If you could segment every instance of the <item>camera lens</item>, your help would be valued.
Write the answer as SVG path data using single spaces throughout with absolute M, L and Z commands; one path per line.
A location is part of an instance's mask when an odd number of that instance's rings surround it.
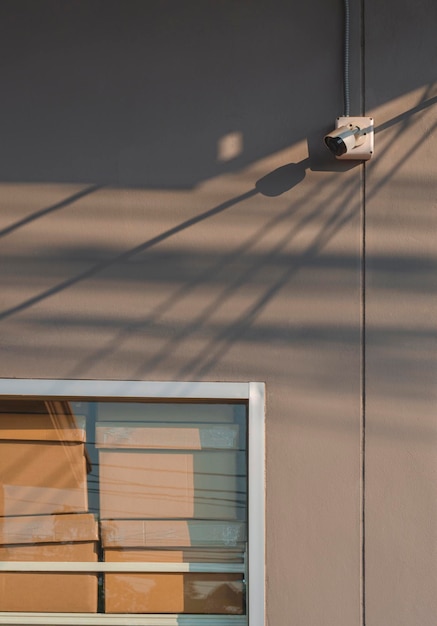
M 327 136 L 325 139 L 325 143 L 329 150 L 337 157 L 342 155 L 347 152 L 347 147 L 344 141 L 339 137 L 334 137 Z

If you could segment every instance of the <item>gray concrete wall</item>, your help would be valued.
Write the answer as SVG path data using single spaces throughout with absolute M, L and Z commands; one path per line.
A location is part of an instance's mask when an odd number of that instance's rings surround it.
M 160 2 L 3 2 L 0 8 L 2 75 L 2 138 L 0 143 L 1 377 L 168 380 L 261 380 L 267 384 L 267 623 L 325 626 L 433 623 L 435 614 L 435 477 L 437 457 L 433 449 L 435 273 L 434 224 L 436 203 L 433 179 L 435 148 L 431 135 L 436 120 L 432 67 L 436 10 L 430 2 L 380 4 L 365 0 L 365 57 L 361 57 L 362 7 L 352 3 L 351 81 L 353 113 L 360 114 L 363 99 L 378 125 L 375 160 L 366 166 L 336 162 L 322 145 L 322 137 L 342 110 L 342 2 Z

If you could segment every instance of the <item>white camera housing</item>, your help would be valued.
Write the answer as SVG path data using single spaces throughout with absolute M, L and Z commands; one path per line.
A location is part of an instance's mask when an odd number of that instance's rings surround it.
M 336 158 L 340 160 L 368 160 L 372 157 L 374 150 L 374 120 L 370 117 L 359 117 L 343 116 L 337 118 L 335 130 L 325 136 L 324 140 L 327 147 Z

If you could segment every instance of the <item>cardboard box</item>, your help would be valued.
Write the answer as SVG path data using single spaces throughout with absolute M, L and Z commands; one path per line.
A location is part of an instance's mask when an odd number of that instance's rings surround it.
M 96 447 L 139 448 L 170 450 L 201 450 L 206 449 L 227 450 L 238 450 L 239 428 L 237 424 L 167 424 L 147 423 L 141 424 L 134 422 L 97 422 L 96 427 Z
M 211 573 L 146 573 L 105 573 L 105 613 L 181 613 L 204 614 L 243 614 L 245 610 L 244 587 L 243 574 Z M 154 550 L 147 547 L 149 539 L 145 536 L 141 537 L 132 532 L 133 528 L 130 522 L 121 521 L 117 522 L 102 522 L 102 541 L 105 562 L 149 562 L 153 563 L 172 562 L 222 562 L 243 563 L 243 553 L 241 549 L 197 548 L 187 548 L 183 550 Z M 208 540 L 207 522 L 203 522 L 204 534 Z M 142 522 L 138 521 L 136 525 L 138 530 Z M 137 540 L 138 546 L 130 545 Z M 209 536 L 215 535 L 214 530 Z
M 229 451 L 210 451 L 188 452 L 152 451 L 137 449 L 116 449 L 110 450 L 100 449 L 99 454 L 100 484 L 100 509 L 101 519 L 146 518 L 161 518 L 238 519 L 245 515 L 245 484 L 244 453 Z
M 0 519 L 0 561 L 74 561 L 97 562 L 98 525 L 91 514 L 73 514 L 69 515 L 14 517 Z M 97 612 L 98 575 L 93 573 L 52 573 L 30 572 L 0 572 L 0 606 L 2 611 L 39 612 Z
M 153 424 L 143 424 L 111 422 L 96 424 L 96 446 L 99 450 L 100 496 L 101 519 L 156 518 L 243 519 L 245 514 L 246 485 L 245 451 L 237 451 L 238 439 L 238 426 L 233 424 L 160 426 Z M 197 450 L 202 444 L 202 438 L 207 439 L 209 450 Z
M 62 414 L 58 414 L 6 413 L 0 413 L 0 435 L 2 440 L 22 440 L 63 442 L 64 441 L 84 443 L 86 441 L 85 418 L 81 416 L 77 416 Z
M 244 522 L 189 520 L 157 520 L 124 520 L 102 521 L 101 526 L 102 543 L 108 548 L 131 547 L 156 548 L 194 548 L 227 550 L 232 549 L 243 551 L 247 540 L 247 526 Z
M 85 450 L 85 422 L 71 415 L 50 413 L 44 414 L 10 414 L 2 413 L 0 419 L 0 516 L 31 515 L 76 512 L 86 512 L 88 508 L 87 485 L 87 458 Z

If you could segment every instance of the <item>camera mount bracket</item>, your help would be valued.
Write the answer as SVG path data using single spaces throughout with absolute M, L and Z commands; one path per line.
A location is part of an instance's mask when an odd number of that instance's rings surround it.
M 374 150 L 374 121 L 372 117 L 364 117 L 342 116 L 336 118 L 336 129 L 347 126 L 351 127 L 351 132 L 355 138 L 355 145 L 349 150 L 336 158 L 340 160 L 368 160 L 372 157 Z

